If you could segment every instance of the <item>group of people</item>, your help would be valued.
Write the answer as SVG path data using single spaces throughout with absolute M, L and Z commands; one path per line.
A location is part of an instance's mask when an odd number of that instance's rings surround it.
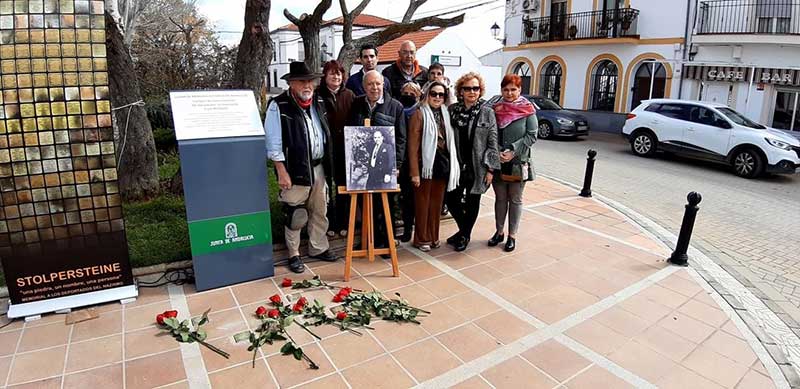
M 444 67 L 436 62 L 428 69 L 418 64 L 414 42 L 406 41 L 400 47 L 397 60 L 381 72 L 377 71 L 378 49 L 369 45 L 360 48 L 359 55 L 362 70 L 346 78 L 344 68 L 335 60 L 325 63 L 321 74 L 314 73 L 302 62 L 290 63 L 290 72 L 282 77 L 289 83 L 289 89 L 272 100 L 266 114 L 267 155 L 274 163 L 280 189 L 279 198 L 286 212 L 285 231 L 290 270 L 300 273 L 305 269 L 299 251 L 301 229 L 307 225 L 310 258 L 336 262 L 337 257 L 329 249 L 327 230 L 345 233 L 349 215 L 349 198 L 345 195 L 329 196 L 330 189 L 345 182 L 344 126 L 363 126 L 366 118 L 374 126 L 393 126 L 395 134 L 394 150 L 397 180 L 400 186 L 399 207 L 404 229 L 401 238 L 423 252 L 440 247 L 439 228 L 442 208 L 446 204 L 459 229 L 445 241 L 457 251 L 466 250 L 472 239 L 472 231 L 478 217 L 481 197 L 491 185 L 494 191 L 496 232 L 488 241 L 489 247 L 504 244 L 504 250 L 510 252 L 516 248 L 516 237 L 522 213 L 522 196 L 525 183 L 534 179 L 531 151 L 538 129 L 534 106 L 521 95 L 521 78 L 515 75 L 506 75 L 501 82 L 502 95 L 484 100 L 486 86 L 480 74 L 472 72 L 463 75 L 452 85 L 444 75 Z M 387 234 L 383 212 L 375 211 L 376 247 L 385 247 L 393 237 Z M 375 142 L 374 150 L 387 147 L 382 137 Z M 327 206 L 329 200 L 334 200 L 330 212 Z

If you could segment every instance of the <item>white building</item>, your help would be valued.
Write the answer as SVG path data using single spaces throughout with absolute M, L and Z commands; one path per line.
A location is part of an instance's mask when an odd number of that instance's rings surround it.
M 502 76 L 501 67 L 482 64 L 480 59 L 469 47 L 455 29 L 436 28 L 410 33 L 402 36 L 379 47 L 379 70 L 382 70 L 397 60 L 400 45 L 407 40 L 414 41 L 417 48 L 416 58 L 420 65 L 427 67 L 436 61 L 445 67 L 445 75 L 453 84 L 463 74 L 474 71 L 480 73 L 484 79 L 486 86 L 486 96 L 499 94 L 500 90 L 499 86 Z M 354 66 L 352 72 L 360 71 L 360 66 Z
M 700 0 L 690 22 L 691 36 L 686 65 L 683 98 L 722 102 L 756 121 L 776 128 L 795 131 L 794 134 L 800 134 L 800 42 L 800 0 L 720 0 L 708 1 Z
M 270 34 L 274 49 L 273 58 L 269 68 L 269 86 L 286 89 L 289 85 L 279 77 L 289 72 L 289 64 L 293 61 L 303 61 L 305 56 L 302 38 L 295 24 L 289 24 L 273 30 Z M 320 44 L 325 52 L 322 59 L 326 61 L 336 58 L 343 45 L 342 32 L 343 26 L 341 17 L 329 21 L 323 22 L 320 31 Z M 370 34 L 394 23 L 390 20 L 371 15 L 361 14 L 355 18 L 353 26 L 353 38 L 356 39 Z
M 523 93 L 544 95 L 571 109 L 613 112 L 625 112 L 638 105 L 640 101 L 649 98 L 674 96 L 679 88 L 680 61 L 685 38 L 688 1 L 623 0 L 508 0 L 506 12 L 506 46 L 504 50 L 505 73 L 515 73 L 523 77 Z

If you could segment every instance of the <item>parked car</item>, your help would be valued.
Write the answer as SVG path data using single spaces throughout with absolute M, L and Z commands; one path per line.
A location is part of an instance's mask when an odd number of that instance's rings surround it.
M 564 109 L 552 100 L 542 96 L 532 96 L 526 95 L 525 97 L 535 105 L 537 112 L 537 117 L 539 125 L 538 133 L 538 137 L 542 139 L 550 139 L 554 137 L 576 137 L 588 135 L 590 129 L 586 118 L 579 114 Z
M 800 141 L 790 135 L 754 122 L 723 104 L 707 102 L 666 99 L 645 100 L 628 115 L 622 133 L 629 139 L 632 152 L 638 156 L 647 157 L 653 156 L 658 150 L 729 165 L 737 175 L 747 178 L 757 177 L 764 173 L 793 174 L 800 171 Z

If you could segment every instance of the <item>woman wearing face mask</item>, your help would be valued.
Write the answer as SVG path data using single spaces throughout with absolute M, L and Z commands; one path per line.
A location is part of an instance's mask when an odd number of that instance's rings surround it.
M 458 185 L 460 173 L 453 130 L 450 121 L 450 117 L 444 102 L 448 97 L 447 87 L 442 82 L 432 81 L 426 89 L 420 107 L 412 116 L 409 123 L 408 152 L 411 181 L 415 188 L 415 228 L 413 245 L 422 251 L 429 251 L 440 246 L 439 235 L 440 213 L 445 192 L 455 189 Z
M 403 222 L 403 233 L 400 239 L 403 243 L 411 240 L 413 232 L 413 227 L 415 219 L 414 186 L 411 184 L 408 164 L 404 164 L 399 177 L 402 216 Z M 408 122 L 411 116 L 417 111 L 419 104 L 419 99 L 423 92 L 416 83 L 408 82 L 401 89 L 401 94 L 399 98 L 404 107 L 404 113 Z
M 456 189 L 447 193 L 446 202 L 449 210 L 458 225 L 458 232 L 446 240 L 457 251 L 464 251 L 470 242 L 471 234 L 479 213 L 481 195 L 486 192 L 493 180 L 493 171 L 500 168 L 497 128 L 494 111 L 481 97 L 485 90 L 484 80 L 478 73 L 470 72 L 460 77 L 455 85 L 460 97 L 459 102 L 449 106 L 449 110 L 460 164 L 460 183 Z
M 346 180 L 345 173 L 345 164 L 344 139 L 343 129 L 355 96 L 353 92 L 343 86 L 344 68 L 335 60 L 324 63 L 323 72 L 324 77 L 316 91 L 323 100 L 326 108 L 326 117 L 331 130 L 334 161 L 334 179 L 337 185 L 345 185 Z M 328 235 L 333 236 L 337 230 L 341 236 L 346 236 L 349 219 L 349 197 L 345 195 L 337 195 L 336 207 L 329 207 L 328 218 L 331 222 Z
M 515 240 L 521 217 L 522 209 L 522 197 L 525 182 L 534 180 L 534 173 L 531 161 L 531 149 L 536 140 L 538 125 L 534 106 L 525 98 L 520 96 L 521 90 L 521 77 L 511 74 L 505 76 L 501 83 L 502 98 L 493 105 L 497 121 L 501 168 L 494 173 L 493 186 L 496 198 L 495 205 L 496 233 L 488 242 L 489 246 L 496 246 L 505 240 L 505 219 L 508 214 L 508 238 L 504 248 L 508 253 L 516 248 Z

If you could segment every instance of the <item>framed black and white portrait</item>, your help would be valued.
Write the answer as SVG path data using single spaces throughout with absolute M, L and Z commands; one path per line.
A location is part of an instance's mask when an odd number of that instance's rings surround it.
M 397 182 L 394 127 L 368 127 L 346 126 L 344 130 L 345 143 L 346 185 L 348 191 L 365 191 L 393 190 L 398 188 Z M 334 163 L 341 163 L 339 160 Z

